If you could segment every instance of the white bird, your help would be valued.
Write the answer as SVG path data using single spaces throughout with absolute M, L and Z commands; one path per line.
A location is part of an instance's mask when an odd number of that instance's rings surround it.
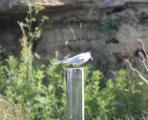
M 77 65 L 81 65 L 85 63 L 90 60 L 94 61 L 93 60 L 93 57 L 92 57 L 90 52 L 85 52 L 87 53 L 82 53 L 72 57 L 65 60 L 63 60 L 59 61 L 60 64 L 64 64 Z

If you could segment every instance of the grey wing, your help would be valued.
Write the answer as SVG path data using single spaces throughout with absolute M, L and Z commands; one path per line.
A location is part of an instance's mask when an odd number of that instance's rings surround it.
M 61 60 L 60 63 L 63 64 L 75 64 L 73 65 L 83 64 L 85 61 L 86 63 L 85 58 L 87 57 L 84 57 L 88 54 L 84 53 L 81 53 L 83 54 L 79 54 L 71 58 L 65 60 Z
M 79 58 L 80 57 L 75 57 L 73 58 L 72 58 L 65 60 L 60 61 L 61 64 L 66 64 L 79 65 L 84 63 L 84 60 Z
M 84 63 L 85 62 L 84 59 L 77 58 L 79 59 L 74 59 L 68 64 L 79 65 L 80 65 Z
M 72 61 L 73 58 L 68 58 L 70 59 L 62 60 L 59 62 L 62 64 L 67 64 L 71 61 Z

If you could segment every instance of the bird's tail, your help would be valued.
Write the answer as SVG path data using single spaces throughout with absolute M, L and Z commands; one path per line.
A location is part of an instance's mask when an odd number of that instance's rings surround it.
M 58 65 L 56 64 L 61 64 L 61 62 L 60 61 L 56 61 L 52 64 Z
M 65 60 L 61 60 L 59 61 L 55 61 L 51 64 L 66 64 L 67 61 Z
M 61 60 L 57 62 L 59 63 L 57 64 L 65 64 L 66 62 L 66 60 Z
M 60 61 L 57 60 L 57 59 L 54 59 L 50 60 L 50 63 L 54 65 L 61 64 Z

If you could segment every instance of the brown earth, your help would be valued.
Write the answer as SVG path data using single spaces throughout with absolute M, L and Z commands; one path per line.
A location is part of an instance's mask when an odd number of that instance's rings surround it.
M 108 2 L 104 0 L 100 1 L 96 0 L 71 0 L 73 1 L 65 0 L 35 0 L 34 3 L 37 4 L 42 4 L 46 6 L 46 10 L 45 14 L 49 16 L 49 20 L 43 27 L 43 37 L 37 45 L 35 51 L 41 56 L 42 60 L 46 63 L 49 59 L 53 58 L 63 59 L 72 56 L 81 52 L 91 51 L 95 59 L 93 63 L 95 66 L 100 68 L 101 70 L 109 72 L 111 70 L 117 69 L 123 66 L 123 58 L 135 59 L 134 53 L 137 48 L 137 39 L 140 38 L 144 41 L 147 50 L 148 48 L 148 10 L 148 2 L 145 0 L 108 0 Z M 7 0 L 2 0 L 0 3 L 0 15 L 1 13 L 0 22 L 0 46 L 7 52 L 18 52 L 19 44 L 18 38 L 20 37 L 21 33 L 17 24 L 17 20 L 21 20 L 24 18 L 24 14 L 21 10 L 27 6 L 24 2 Z

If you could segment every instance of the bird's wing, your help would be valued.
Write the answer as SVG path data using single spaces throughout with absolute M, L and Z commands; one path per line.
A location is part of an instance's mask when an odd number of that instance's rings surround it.
M 85 59 L 77 58 L 79 59 L 73 59 L 73 60 L 68 63 L 70 64 L 76 65 L 80 65 L 84 63 L 85 63 Z
M 84 59 L 83 58 L 79 56 L 74 56 L 76 57 L 68 58 L 70 59 L 60 61 L 61 64 L 76 64 L 74 65 L 83 64 L 84 63 Z
M 77 65 L 82 64 L 88 61 L 89 57 L 88 55 L 89 55 L 87 51 L 86 53 L 82 53 L 75 56 L 71 58 L 64 60 L 62 60 L 58 63 L 65 64 L 72 64 Z

